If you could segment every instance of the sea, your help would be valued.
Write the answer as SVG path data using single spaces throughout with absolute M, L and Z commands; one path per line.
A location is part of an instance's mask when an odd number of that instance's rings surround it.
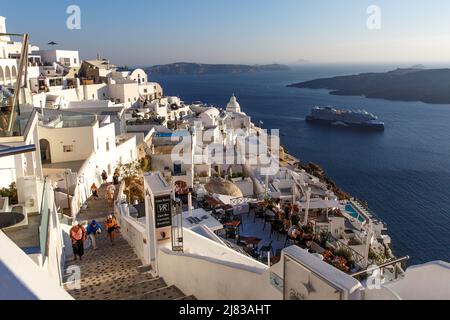
M 282 145 L 303 163 L 312 162 L 319 164 L 325 170 L 327 175 L 345 191 L 356 197 L 367 201 L 371 210 L 388 225 L 388 233 L 392 239 L 394 253 L 399 257 L 410 256 L 409 264 L 414 265 L 437 260 L 450 261 L 450 105 L 434 105 L 417 102 L 405 102 L 370 99 L 360 96 L 332 96 L 328 90 L 319 90 L 288 88 L 288 84 L 319 78 L 368 72 L 383 72 L 395 69 L 396 65 L 315 65 L 305 64 L 286 71 L 265 72 L 246 74 L 190 75 L 150 75 L 151 80 L 158 82 L 163 86 L 166 95 L 179 97 L 186 103 L 199 101 L 225 108 L 232 94 L 236 96 L 243 112 L 247 113 L 257 125 L 261 122 L 264 129 L 280 129 Z M 315 105 L 321 106 L 330 105 L 346 108 L 364 109 L 377 115 L 386 125 L 385 132 L 365 132 L 313 125 L 305 123 L 305 117 Z

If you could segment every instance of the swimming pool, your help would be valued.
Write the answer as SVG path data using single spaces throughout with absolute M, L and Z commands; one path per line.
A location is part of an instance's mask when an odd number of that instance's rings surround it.
M 350 204 L 347 204 L 345 208 L 348 213 L 353 217 L 356 218 L 362 223 L 366 221 L 366 219 L 358 213 L 356 209 Z

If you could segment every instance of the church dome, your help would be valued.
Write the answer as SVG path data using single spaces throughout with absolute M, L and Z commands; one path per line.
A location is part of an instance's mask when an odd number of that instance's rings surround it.
M 205 188 L 209 193 L 213 194 L 217 194 L 230 196 L 234 197 L 239 198 L 243 197 L 242 191 L 233 183 L 230 181 L 226 180 L 222 178 L 212 178 L 209 182 L 205 184 Z
M 230 99 L 229 103 L 227 105 L 227 109 L 226 107 L 227 112 L 235 112 L 240 113 L 241 111 L 241 109 L 239 103 L 238 103 L 236 98 L 234 94 L 233 95 Z

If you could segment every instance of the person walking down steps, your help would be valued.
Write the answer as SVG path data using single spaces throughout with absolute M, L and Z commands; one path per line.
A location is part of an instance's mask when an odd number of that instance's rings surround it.
M 87 235 L 88 235 L 90 239 L 94 250 L 97 250 L 96 240 L 96 236 L 97 234 L 101 234 L 102 230 L 100 224 L 98 224 L 94 219 L 88 226 L 86 232 L 87 230 Z
M 103 184 L 106 184 L 107 182 L 108 176 L 106 171 L 104 169 L 101 175 L 103 182 Z
M 92 197 L 93 195 L 94 200 L 98 200 L 99 198 L 98 192 L 98 188 L 94 182 L 91 187 Z

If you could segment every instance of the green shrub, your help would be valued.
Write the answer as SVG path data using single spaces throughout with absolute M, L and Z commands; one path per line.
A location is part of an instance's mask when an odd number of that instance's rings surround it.
M 18 204 L 18 200 L 17 189 L 15 182 L 12 182 L 8 188 L 1 188 L 0 191 L 0 196 L 9 198 L 9 203 L 10 205 L 14 205 Z
M 299 216 L 294 214 L 293 216 L 292 214 L 291 221 L 292 225 L 298 225 L 300 221 L 300 217 Z
M 334 252 L 335 256 L 337 256 L 342 257 L 347 260 L 347 262 L 351 263 L 353 259 L 352 254 L 350 250 L 343 247 L 338 249 Z

